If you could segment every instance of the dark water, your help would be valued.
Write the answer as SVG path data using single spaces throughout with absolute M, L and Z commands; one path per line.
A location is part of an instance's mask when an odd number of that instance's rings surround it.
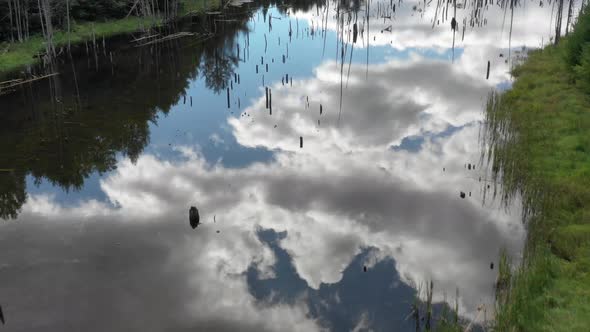
M 225 16 L 181 23 L 174 31 L 193 31 L 197 35 L 141 47 L 124 37 L 80 49 L 72 62 L 63 57 L 54 69 L 61 74 L 0 97 L 0 218 L 0 300 L 9 331 L 126 331 L 303 330 L 416 330 L 409 313 L 416 297 L 424 299 L 426 284 L 433 280 L 435 313 L 455 304 L 457 288 L 459 312 L 465 319 L 485 320 L 476 308 L 486 306 L 486 320 L 492 317 L 496 269 L 489 269 L 502 247 L 518 253 L 524 233 L 517 213 L 502 211 L 494 201 L 481 202 L 487 174 L 481 162 L 478 139 L 483 103 L 490 88 L 509 88 L 507 28 L 502 9 L 489 7 L 487 25 L 456 34 L 455 49 L 449 19 L 433 26 L 434 7 L 423 10 L 424 2 L 398 3 L 394 14 L 389 1 L 324 3 L 305 2 L 253 3 L 227 9 Z M 534 22 L 550 19 L 550 7 L 515 11 L 510 54 L 517 58 L 524 47 L 537 47 L 547 42 L 550 28 Z M 188 222 L 189 206 L 199 207 L 202 225 L 192 231 Z M 472 9 L 458 10 L 460 26 Z M 491 61 L 490 79 L 486 80 L 487 60 Z

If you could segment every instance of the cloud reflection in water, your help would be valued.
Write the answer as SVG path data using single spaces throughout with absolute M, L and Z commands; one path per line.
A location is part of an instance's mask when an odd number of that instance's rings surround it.
M 494 45 L 499 29 L 497 19 L 489 27 L 468 33 L 456 63 L 415 54 L 370 65 L 352 64 L 349 77 L 343 77 L 342 116 L 338 124 L 341 80 L 339 64 L 328 58 L 314 69 L 312 76 L 294 81 L 292 86 L 272 82 L 273 116 L 265 108 L 264 89 L 248 104 L 242 99 L 248 117 L 228 117 L 227 125 L 236 142 L 245 147 L 273 150 L 274 158 L 235 168 L 209 162 L 195 146 L 178 145 L 173 148 L 184 157 L 171 160 L 146 152 L 135 163 L 121 157 L 116 170 L 100 180 L 100 188 L 109 201 L 88 199 L 67 207 L 45 193 L 31 194 L 18 221 L 0 226 L 0 294 L 13 302 L 2 307 L 16 330 L 103 330 L 182 331 L 197 327 L 204 330 L 318 330 L 324 327 L 382 327 L 381 297 L 389 289 L 395 289 L 400 298 L 390 299 L 397 308 L 393 317 L 398 323 L 408 314 L 401 309 L 414 294 L 413 285 L 430 280 L 435 281 L 435 302 L 460 288 L 460 312 L 471 317 L 479 304 L 492 302 L 495 271 L 488 268 L 503 246 L 516 253 L 521 246 L 524 233 L 517 213 L 507 214 L 492 203 L 482 206 L 480 176 L 485 177 L 484 168 L 469 171 L 463 165 L 479 161 L 478 131 L 484 97 L 490 88 L 509 79 L 503 60 L 495 58 L 507 45 Z M 426 48 L 449 51 L 449 33 L 431 28 L 429 22 L 400 14 L 392 34 L 380 33 L 379 23 L 372 26 L 375 43 L 397 48 Z M 539 11 L 533 8 L 515 29 L 513 45 L 535 42 L 540 32 L 529 30 Z M 204 224 L 194 231 L 188 228 L 187 210 L 197 204 Z M 369 298 L 365 308 L 353 305 L 362 294 L 345 295 L 363 282 Z M 411 149 L 399 148 L 408 137 L 420 138 L 420 145 Z M 484 60 L 494 57 L 490 81 L 484 79 Z M 224 149 L 225 140 L 212 136 L 213 148 Z M 368 281 L 361 272 L 363 264 L 369 267 Z M 459 191 L 471 193 L 466 199 L 459 198 Z M 304 149 L 299 147 L 299 136 L 305 137 Z

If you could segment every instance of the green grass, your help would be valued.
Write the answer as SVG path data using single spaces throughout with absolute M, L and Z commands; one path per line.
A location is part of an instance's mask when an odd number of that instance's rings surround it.
M 455 298 L 455 305 L 452 309 L 447 303 L 445 294 L 441 312 L 434 313 L 433 307 L 434 283 L 431 281 L 428 283 L 416 285 L 416 292 L 414 295 L 414 299 L 410 307 L 410 313 L 406 319 L 412 321 L 417 331 L 432 332 L 430 331 L 447 332 L 460 332 L 465 330 L 466 322 L 459 318 L 459 309 L 458 305 L 459 299 L 459 292 L 458 288 Z M 426 295 L 425 300 L 422 300 L 421 295 Z
M 78 24 L 73 24 L 71 33 L 59 30 L 54 33 L 54 46 L 59 47 L 67 45 L 69 39 L 72 44 L 80 43 L 86 41 L 92 40 L 94 35 L 98 39 L 119 34 L 129 33 L 140 30 L 143 27 L 153 26 L 159 24 L 159 20 L 146 18 L 129 17 L 129 18 L 104 22 L 86 22 Z M 45 39 L 38 35 L 36 35 L 22 43 L 7 43 L 5 42 L 0 44 L 0 72 L 9 72 L 37 63 L 36 56 L 45 50 Z
M 495 177 L 503 182 L 502 192 L 508 201 L 517 194 L 522 195 L 527 218 L 528 236 L 522 265 L 512 272 L 504 272 L 498 279 L 504 281 L 504 287 L 498 290 L 497 331 L 586 331 L 590 325 L 590 87 L 581 73 L 590 73 L 590 57 L 589 36 L 580 37 L 574 32 L 573 36 L 565 39 L 557 46 L 533 52 L 525 63 L 514 70 L 516 81 L 512 89 L 502 95 L 491 94 L 486 113 L 486 140 L 490 147 L 488 151 Z M 590 21 L 590 11 L 586 10 L 579 20 L 584 32 Z M 570 59 L 577 59 L 573 66 Z M 572 57 L 572 50 L 578 53 Z
M 113 20 L 102 22 L 85 22 L 77 24 L 74 23 L 70 34 L 66 31 L 59 30 L 54 33 L 54 44 L 57 48 L 68 44 L 68 38 L 70 39 L 70 43 L 74 44 L 92 40 L 94 35 L 98 39 L 116 35 L 129 33 L 141 30 L 144 27 L 156 26 L 162 23 L 161 19 L 130 17 L 125 19 Z M 41 35 L 36 35 L 22 43 L 16 43 L 0 42 L 0 74 L 12 72 L 34 64 L 38 62 L 37 55 L 45 51 L 45 42 Z M 182 0 L 181 9 L 181 16 L 200 13 L 213 8 L 218 8 L 221 4 L 221 0 Z
M 222 1 L 220 0 L 182 0 L 181 9 L 181 14 L 184 15 L 190 14 L 201 13 L 207 10 L 215 9 L 216 8 L 220 8 Z

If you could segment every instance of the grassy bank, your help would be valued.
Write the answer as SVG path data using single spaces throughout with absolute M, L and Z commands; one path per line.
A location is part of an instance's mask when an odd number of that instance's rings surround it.
M 57 48 L 68 44 L 68 40 L 73 44 L 90 41 L 94 38 L 100 39 L 116 35 L 124 34 L 139 31 L 146 27 L 156 26 L 162 23 L 161 19 L 151 18 L 147 18 L 130 17 L 124 19 L 105 21 L 107 22 L 84 22 L 78 24 L 74 23 L 71 29 L 71 34 L 66 31 L 59 30 L 54 33 L 54 44 Z M 45 43 L 44 38 L 40 35 L 36 35 L 22 43 L 18 43 L 0 42 L 0 74 L 15 71 L 38 62 L 37 55 L 45 50 Z M 181 15 L 197 14 L 212 8 L 217 8 L 221 5 L 221 0 L 182 0 Z
M 54 44 L 57 48 L 68 44 L 68 39 L 73 44 L 93 40 L 94 36 L 98 39 L 119 34 L 129 33 L 141 30 L 144 27 L 149 27 L 160 23 L 155 19 L 131 17 L 130 18 L 103 22 L 89 22 L 78 24 L 74 24 L 70 34 L 66 31 L 56 31 L 54 35 Z M 35 35 L 26 41 L 21 43 L 9 43 L 5 42 L 0 44 L 0 73 L 16 70 L 25 66 L 37 63 L 37 55 L 45 50 L 45 41 L 43 37 L 39 35 Z
M 573 33 L 556 45 L 531 53 L 527 61 L 514 70 L 516 81 L 512 89 L 501 95 L 492 93 L 488 101 L 486 116 L 486 142 L 491 147 L 487 154 L 491 159 L 493 174 L 503 185 L 501 195 L 508 201 L 517 194 L 523 195 L 528 233 L 523 263 L 513 272 L 504 258 L 497 284 L 498 311 L 496 331 L 586 331 L 590 325 L 590 10 L 586 9 L 581 15 Z
M 189 15 L 198 14 L 203 12 L 207 10 L 216 9 L 221 7 L 222 3 L 226 3 L 221 0 L 182 0 L 181 15 Z

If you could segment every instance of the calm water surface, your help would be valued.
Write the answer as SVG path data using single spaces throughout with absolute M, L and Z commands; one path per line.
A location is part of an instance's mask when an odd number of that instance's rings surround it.
M 482 204 L 486 175 L 480 156 L 478 137 L 486 94 L 493 88 L 509 88 L 508 59 L 548 41 L 550 9 L 531 5 L 515 11 L 510 53 L 508 37 L 509 15 L 494 7 L 486 8 L 487 25 L 467 29 L 462 37 L 463 18 L 469 18 L 474 8 L 457 9 L 459 28 L 454 41 L 449 19 L 433 25 L 436 6 L 424 8 L 424 2 L 371 1 L 369 8 L 365 2 L 326 2 L 248 3 L 208 22 L 183 22 L 175 30 L 196 32 L 192 36 L 140 47 L 125 37 L 81 48 L 73 62 L 63 58 L 55 68 L 61 75 L 0 97 L 0 218 L 0 292 L 7 331 L 245 331 L 382 330 L 416 331 L 409 316 L 415 297 L 425 298 L 425 284 L 433 280 L 435 312 L 454 305 L 458 288 L 459 313 L 466 319 L 476 318 L 480 305 L 493 306 L 497 260 L 501 247 L 515 253 L 521 249 L 524 232 L 518 212 L 509 213 L 490 200 Z M 198 207 L 203 224 L 193 231 L 188 224 L 188 207 Z M 485 79 L 488 59 L 491 64 L 489 79 Z M 204 27 L 216 33 L 204 37 Z

